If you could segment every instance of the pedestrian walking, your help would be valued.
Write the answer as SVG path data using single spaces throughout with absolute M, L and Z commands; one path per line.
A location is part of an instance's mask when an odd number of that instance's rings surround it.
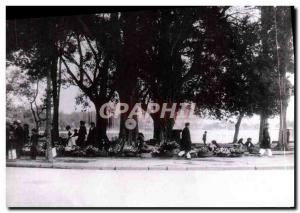
M 206 145 L 207 135 L 207 131 L 205 131 L 202 138 L 204 144 Z
M 181 146 L 181 150 L 178 154 L 179 157 L 181 157 L 185 155 L 187 159 L 191 159 L 190 150 L 191 152 L 191 138 L 189 128 L 190 123 L 189 125 L 189 123 L 185 123 L 185 127 L 182 132 Z

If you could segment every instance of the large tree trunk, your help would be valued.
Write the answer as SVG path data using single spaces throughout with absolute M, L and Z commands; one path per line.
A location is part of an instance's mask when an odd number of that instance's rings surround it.
M 234 134 L 233 143 L 236 143 L 238 139 L 239 131 L 242 119 L 244 115 L 242 112 L 238 117 L 237 123 L 235 125 L 235 132 Z
M 165 128 L 166 132 L 166 141 L 168 141 L 172 140 L 172 137 L 173 133 L 172 135 L 174 124 L 175 126 L 175 119 L 173 118 L 167 118 L 166 123 L 166 130 Z
M 102 105 L 103 104 L 98 103 L 94 103 L 96 111 L 96 127 L 98 135 L 97 134 L 98 139 L 102 139 L 106 140 L 107 138 L 107 132 L 106 134 L 107 128 L 107 120 L 106 118 L 102 118 L 100 115 L 100 109 Z
M 121 114 L 120 117 L 120 122 L 119 137 L 123 139 L 128 142 L 128 145 L 133 145 L 131 144 L 136 143 L 139 131 L 138 124 L 138 117 L 135 115 L 132 116 L 132 119 L 134 119 L 136 123 L 136 127 L 132 130 L 127 129 L 125 125 L 125 123 L 128 118 L 131 111 L 137 102 L 135 87 L 133 87 L 128 89 L 131 92 L 122 91 L 124 92 L 119 92 L 120 98 L 120 102 L 127 103 L 129 106 L 129 108 L 127 112 Z
M 172 133 L 175 122 L 175 119 L 173 118 L 160 118 L 160 113 L 158 114 L 151 114 L 151 116 L 153 120 L 154 128 L 153 137 L 161 143 L 163 143 L 172 139 Z
M 125 125 L 126 120 L 128 119 L 129 113 L 122 113 L 120 116 L 120 121 L 119 134 L 119 138 L 121 138 L 125 140 L 130 144 L 133 142 L 136 142 L 139 131 L 138 124 L 138 120 L 137 116 L 133 116 L 133 118 L 136 122 L 136 127 L 132 130 L 128 130 Z M 130 113 L 130 108 L 129 111 Z
M 119 138 L 127 139 L 127 133 L 125 125 L 125 120 L 126 122 L 127 116 L 123 113 L 121 114 L 120 115 L 120 119 L 119 134 Z
M 262 112 L 261 112 L 260 116 L 260 120 L 259 135 L 259 145 L 262 141 L 263 137 L 263 130 L 268 121 L 268 117 Z
M 163 128 L 164 130 L 163 122 L 162 124 L 160 119 L 153 119 L 154 128 L 153 137 L 155 139 L 161 142 L 162 141 L 164 140 L 164 131 Z
M 51 70 L 48 70 L 47 77 L 47 86 L 46 103 L 46 126 L 45 130 L 47 147 L 46 154 L 46 159 L 51 162 L 53 161 L 52 150 L 51 130 L 51 122 L 52 124 L 51 115 Z
M 280 100 L 281 104 L 280 117 L 280 128 L 279 133 L 278 144 L 277 148 L 281 150 L 288 150 L 287 138 L 287 134 L 286 115 L 288 104 L 288 100 L 291 94 L 289 92 L 289 87 L 287 84 L 288 80 L 286 78 L 286 73 L 288 70 L 290 60 L 287 60 L 292 57 L 294 53 L 293 52 L 293 48 L 290 48 L 289 43 L 292 38 L 291 12 L 291 8 L 287 7 L 275 7 L 275 20 L 276 40 L 278 44 L 277 47 L 277 66 L 280 76 L 279 82 L 280 92 Z M 282 34 L 284 31 L 284 37 Z

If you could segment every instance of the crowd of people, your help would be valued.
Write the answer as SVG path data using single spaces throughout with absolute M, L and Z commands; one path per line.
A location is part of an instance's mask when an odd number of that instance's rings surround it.
M 7 121 L 6 128 L 6 154 L 9 155 L 9 152 L 15 152 L 16 158 L 20 157 L 22 153 L 22 149 L 26 144 L 30 144 L 31 154 L 31 159 L 36 159 L 38 151 L 38 142 L 40 138 L 48 136 L 45 134 L 39 134 L 39 131 L 35 128 L 31 129 L 31 134 L 30 136 L 29 125 L 27 124 L 22 124 L 21 120 L 17 120 L 11 123 Z M 108 142 L 108 138 L 101 141 L 97 140 L 97 135 L 95 123 L 91 121 L 89 130 L 88 132 L 84 121 L 80 121 L 80 125 L 79 130 L 75 129 L 74 128 L 73 132 L 70 126 L 66 126 L 67 134 L 67 138 L 59 138 L 58 143 L 66 147 L 78 146 L 81 148 L 91 145 L 97 147 L 105 146 Z
M 16 154 L 16 159 L 20 157 L 22 153 L 22 149 L 24 145 L 30 143 L 31 145 L 31 158 L 36 159 L 37 154 L 37 150 L 39 138 L 46 137 L 46 134 L 40 135 L 37 129 L 33 128 L 31 131 L 31 136 L 29 136 L 29 125 L 25 123 L 23 126 L 20 120 L 17 120 L 12 123 L 7 123 L 6 133 L 7 135 L 6 145 L 8 154 L 10 150 L 15 150 Z M 80 121 L 79 130 L 75 129 L 74 128 L 73 132 L 70 126 L 66 126 L 67 136 L 66 138 L 60 138 L 59 144 L 60 142 L 62 146 L 68 147 L 79 146 L 80 148 L 84 148 L 87 146 L 91 146 L 96 147 L 102 149 L 108 150 L 109 146 L 109 141 L 107 137 L 99 141 L 97 135 L 96 126 L 94 122 L 91 122 L 88 132 L 84 121 Z M 191 136 L 189 129 L 190 123 L 186 123 L 181 135 L 180 146 L 181 151 L 177 155 L 181 157 L 185 156 L 187 159 L 191 158 L 190 152 L 192 148 Z M 272 156 L 270 135 L 268 129 L 268 123 L 263 130 L 263 136 L 262 141 L 260 144 L 260 148 L 259 153 L 261 156 L 267 154 L 268 156 Z M 207 137 L 207 131 L 205 131 L 202 138 L 203 143 L 211 149 L 220 148 L 220 145 L 214 140 L 208 144 L 206 143 Z M 247 149 L 255 147 L 251 138 L 248 138 L 246 142 L 244 143 L 242 138 L 233 143 L 246 147 Z M 138 140 L 143 142 L 143 135 L 139 135 Z M 140 147 L 142 143 L 138 143 Z
M 38 152 L 38 143 L 39 139 L 48 136 L 45 134 L 39 134 L 39 132 L 35 127 L 31 131 L 31 136 L 29 130 L 29 124 L 22 124 L 21 120 L 17 120 L 12 123 L 7 122 L 6 126 L 6 150 L 8 157 L 10 152 L 15 152 L 16 158 L 20 158 L 24 145 L 30 145 L 30 154 L 32 159 L 36 159 Z M 56 144 L 65 147 L 65 150 L 70 150 L 74 148 L 74 146 L 79 147 L 83 149 L 90 146 L 108 151 L 111 144 L 107 137 L 99 140 L 97 133 L 96 126 L 94 122 L 89 123 L 89 129 L 87 129 L 85 121 L 80 121 L 79 129 L 71 129 L 71 126 L 67 125 L 66 128 L 67 133 L 65 137 L 59 137 L 58 141 L 54 143 L 52 140 L 52 145 Z M 144 135 L 141 133 L 139 133 L 137 139 L 137 145 L 140 150 L 143 145 L 144 141 Z M 44 143 L 42 148 L 46 148 L 46 144 Z
M 23 148 L 24 144 L 28 143 L 30 139 L 29 134 L 29 125 L 27 124 L 22 125 L 21 121 L 19 120 L 17 120 L 12 123 L 7 122 L 6 133 L 6 152 L 8 156 L 9 149 L 10 150 L 15 150 L 16 154 L 15 152 L 17 158 L 20 156 L 22 151 L 22 146 Z
M 80 121 L 79 131 L 77 128 L 72 131 L 72 130 L 70 126 L 66 126 L 67 134 L 67 139 L 66 137 L 64 141 L 63 139 L 62 145 L 66 146 L 67 147 L 78 146 L 81 148 L 83 148 L 87 146 L 93 146 L 99 148 L 106 148 L 107 150 L 108 143 L 109 141 L 107 137 L 99 141 L 97 135 L 96 126 L 94 122 L 91 122 L 90 125 L 89 131 L 87 131 L 86 125 L 84 121 Z
M 181 150 L 178 154 L 179 157 L 184 157 L 184 155 L 187 159 L 191 159 L 191 155 L 190 152 L 192 149 L 191 143 L 192 145 L 191 137 L 189 129 L 190 123 L 185 123 L 185 126 L 182 132 L 180 144 L 180 148 Z M 259 155 L 262 156 L 266 154 L 268 155 L 266 156 L 272 156 L 271 145 L 271 140 L 269 132 L 269 126 L 270 125 L 266 124 L 263 130 L 262 140 L 260 144 Z M 243 139 L 244 138 L 240 138 L 237 142 L 234 141 L 233 143 L 242 147 L 244 147 L 248 150 L 254 147 L 256 146 L 252 143 L 252 138 L 247 138 L 247 140 L 244 144 Z M 220 148 L 221 146 L 214 140 L 209 144 L 206 143 L 207 137 L 207 131 L 204 131 L 204 133 L 202 137 L 203 145 L 208 146 L 209 150 L 213 150 L 216 148 Z
M 9 122 L 6 123 L 6 154 L 9 155 L 14 155 L 16 156 L 12 158 L 20 158 L 20 157 L 22 153 L 22 149 L 25 145 L 30 143 L 31 145 L 31 157 L 32 159 L 36 159 L 37 153 L 37 149 L 39 138 L 45 137 L 46 135 L 47 134 L 41 135 L 39 134 L 37 129 L 33 128 L 31 131 L 31 135 L 30 136 L 29 124 L 25 123 L 22 126 L 22 122 L 19 120 L 17 120 L 11 123 Z

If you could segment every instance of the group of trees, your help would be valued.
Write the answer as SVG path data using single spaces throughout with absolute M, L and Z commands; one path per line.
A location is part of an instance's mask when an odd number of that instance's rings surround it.
M 151 10 L 105 13 L 64 17 L 50 17 L 46 18 L 7 20 L 6 28 L 7 34 L 7 63 L 21 67 L 32 82 L 36 82 L 40 79 L 46 79 L 47 83 L 45 105 L 48 130 L 53 129 L 54 141 L 58 138 L 59 95 L 62 84 L 78 86 L 82 93 L 77 100 L 84 103 L 87 97 L 94 105 L 96 110 L 96 124 L 100 138 L 106 137 L 107 120 L 99 115 L 99 110 L 102 105 L 112 100 L 128 103 L 132 107 L 138 102 L 145 111 L 149 102 L 166 103 L 170 106 L 174 103 L 196 103 L 196 112 L 200 115 L 207 114 L 219 119 L 237 115 L 236 134 L 234 140 L 236 140 L 240 123 L 243 116 L 261 115 L 261 127 L 268 117 L 283 112 L 280 117 L 285 120 L 288 95 L 286 72 L 293 72 L 293 55 L 291 17 L 291 9 L 287 7 L 269 7 L 236 9 L 232 7 L 177 7 L 175 8 L 159 8 Z M 161 110 L 151 115 L 154 125 L 154 137 L 160 140 L 168 140 L 175 121 L 170 115 L 160 118 Z M 124 123 L 129 114 L 121 114 L 120 136 L 128 137 Z M 254 11 L 260 11 L 261 16 L 256 18 L 250 13 Z M 285 121 L 282 121 L 282 129 L 286 128 Z M 177 112 L 181 109 L 177 107 Z

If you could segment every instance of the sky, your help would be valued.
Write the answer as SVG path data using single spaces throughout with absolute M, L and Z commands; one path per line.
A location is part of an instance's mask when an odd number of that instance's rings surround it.
M 80 107 L 82 106 L 76 106 L 75 102 L 75 98 L 79 93 L 80 95 L 80 91 L 76 86 L 72 86 L 64 90 L 63 87 L 61 91 L 60 111 L 65 113 L 80 112 L 82 108 Z M 294 97 L 293 95 L 290 99 L 289 104 L 287 111 L 287 120 L 290 121 L 294 121 Z M 259 116 L 256 115 L 251 118 L 246 118 L 242 121 L 244 122 L 248 122 L 250 124 L 254 124 L 259 123 Z M 274 126 L 279 123 L 279 119 L 277 115 L 276 117 L 269 120 L 269 122 L 272 127 L 272 125 Z M 292 74 L 291 76 L 290 74 L 290 79 L 292 83 L 294 83 Z M 94 107 L 92 103 L 91 106 L 90 111 L 94 111 Z M 206 119 L 206 122 L 209 122 L 209 119 Z

